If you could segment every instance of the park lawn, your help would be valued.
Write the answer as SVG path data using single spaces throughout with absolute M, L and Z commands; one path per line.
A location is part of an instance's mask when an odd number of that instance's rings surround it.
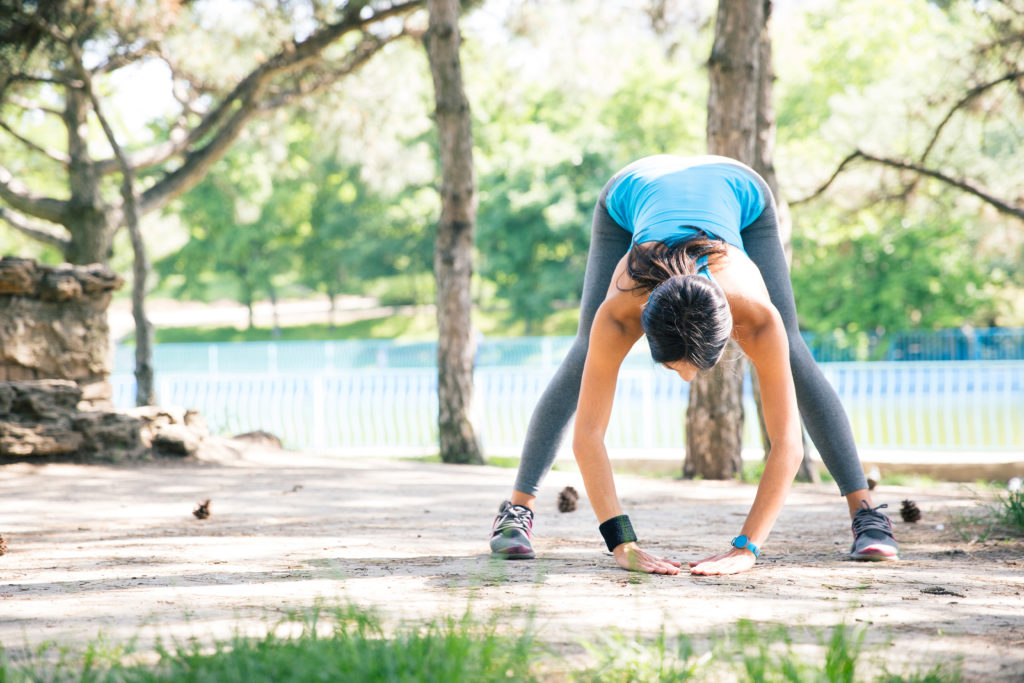
M 411 312 L 400 311 L 395 313 L 341 323 L 332 327 L 326 323 L 280 326 L 277 335 L 271 327 L 259 327 L 240 329 L 233 326 L 189 326 L 159 327 L 155 328 L 155 343 L 211 343 L 234 342 L 358 340 L 393 339 L 408 341 L 422 341 L 435 340 L 437 336 L 436 318 L 432 308 L 421 308 Z M 474 311 L 473 322 L 477 329 L 486 336 L 501 337 L 518 337 L 528 333 L 524 322 L 509 320 L 506 313 L 499 311 Z M 557 310 L 534 325 L 529 334 L 541 336 L 566 336 L 575 334 L 579 312 L 575 309 Z M 134 344 L 134 332 L 122 339 L 124 344 Z

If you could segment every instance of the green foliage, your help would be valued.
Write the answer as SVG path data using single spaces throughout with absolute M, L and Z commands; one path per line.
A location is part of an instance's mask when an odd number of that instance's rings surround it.
M 208 177 L 178 203 L 178 214 L 189 231 L 189 240 L 181 249 L 156 263 L 165 285 L 180 296 L 203 299 L 218 281 L 228 279 L 236 285 L 238 301 L 249 306 L 262 294 L 275 299 L 281 284 L 293 282 L 327 295 L 332 301 L 342 293 L 365 293 L 368 281 L 400 274 L 407 276 L 430 270 L 432 233 L 421 188 L 407 187 L 394 196 L 385 196 L 366 182 L 358 165 L 347 165 L 321 145 L 317 133 L 299 116 L 285 125 L 277 145 L 255 140 L 239 145 L 219 163 Z
M 844 229 L 827 232 L 805 230 L 794 235 L 792 280 L 799 303 L 803 326 L 816 333 L 842 329 L 848 332 L 954 327 L 966 324 L 990 326 L 995 313 L 987 288 L 992 275 L 978 258 L 977 239 L 970 226 L 960 220 L 923 217 L 914 222 L 896 210 L 875 207 L 852 212 Z
M 1000 44 L 1018 52 L 1021 15 L 1012 16 L 1013 9 L 954 1 L 941 6 L 922 0 L 893 5 L 881 0 L 854 3 L 828 1 L 803 12 L 787 12 L 774 35 L 800 35 L 802 40 L 775 40 L 776 92 L 779 143 L 776 159 L 784 196 L 803 197 L 827 179 L 842 159 L 857 148 L 882 157 L 908 160 L 970 182 L 1012 202 L 1024 180 L 1024 169 L 1015 161 L 1024 138 L 1017 123 L 1024 114 L 1024 104 L 1009 83 L 982 91 L 954 113 L 954 108 L 972 89 L 1013 69 L 1019 54 L 1000 54 Z M 1000 214 L 968 194 L 938 181 L 864 162 L 856 162 L 845 169 L 829 190 L 816 201 L 794 207 L 794 282 L 803 325 L 814 331 L 928 328 L 940 326 L 1020 324 L 1019 293 L 1024 286 L 1024 274 L 1018 266 L 1024 256 L 1024 236 L 1018 220 Z
M 147 682 L 174 681 L 244 681 L 248 683 L 291 681 L 476 681 L 536 680 L 531 671 L 538 650 L 529 626 L 517 635 L 501 634 L 497 620 L 484 624 L 470 617 L 438 619 L 421 627 L 409 625 L 389 633 L 376 615 L 354 605 L 329 612 L 292 615 L 261 639 L 237 636 L 230 641 L 217 643 L 211 650 L 198 643 L 158 649 L 160 660 L 156 665 L 122 665 L 119 660 L 124 651 L 102 658 L 95 656 L 92 646 L 79 663 L 64 655 L 55 665 L 44 660 L 21 667 L 0 660 L 0 681 L 59 680 Z M 288 637 L 287 632 L 300 629 L 298 637 Z
M 608 172 L 601 159 L 593 155 L 587 155 L 577 163 L 563 162 L 542 172 L 521 169 L 514 175 L 497 172 L 485 180 L 486 192 L 482 197 L 478 220 L 478 243 L 481 247 L 480 274 L 497 284 L 497 293 L 508 302 L 510 317 L 526 322 L 526 334 L 535 334 L 535 323 L 551 312 L 552 301 L 579 300 L 589 241 L 589 227 L 583 219 L 597 199 L 593 189 Z
M 573 329 L 559 314 L 575 305 L 581 288 L 594 201 L 610 174 L 641 155 L 703 153 L 713 2 L 698 3 L 666 29 L 652 30 L 646 3 L 581 0 L 571 3 L 511 2 L 466 14 L 463 57 L 473 116 L 479 202 L 474 302 L 530 334 Z M 432 302 L 432 238 L 439 204 L 432 90 L 421 44 L 405 41 L 390 45 L 358 72 L 286 113 L 252 124 L 231 153 L 174 208 L 189 241 L 179 251 L 177 229 L 168 221 L 145 226 L 164 289 L 182 297 L 207 298 L 229 286 L 244 303 L 293 286 L 330 297 L 358 292 L 391 304 Z M 922 162 L 1014 201 L 1024 180 L 1020 159 L 1024 105 L 1010 82 L 986 92 L 953 115 L 930 148 L 934 129 L 966 91 L 1016 65 L 1014 34 L 1022 20 L 1001 3 L 866 0 L 855 3 L 828 0 L 777 8 L 773 19 L 778 133 L 776 164 L 784 197 L 804 197 L 830 176 L 841 159 L 855 149 Z M 867 330 L 1024 324 L 1024 232 L 1016 222 L 941 182 L 856 161 L 817 200 L 794 206 L 793 277 L 803 327 L 816 332 L 840 331 L 854 343 Z M 297 29 L 289 3 L 256 3 L 228 14 L 203 3 L 188 5 L 158 39 L 182 70 L 217 90 L 232 86 L 254 60 Z M 63 173 L 59 165 L 0 131 L 0 152 L 5 167 L 39 193 L 62 196 Z M 60 150 L 67 142 L 57 117 L 33 115 L 8 102 L 0 104 L 0 117 L 34 142 Z M 144 125 L 125 125 L 127 151 L 169 139 L 172 122 L 155 107 Z M 40 249 L 9 230 L 0 230 L 0 251 L 60 260 L 55 250 Z M 129 103 L 121 83 L 104 77 L 97 82 L 114 104 Z M 46 83 L 22 86 L 20 96 L 47 102 L 54 96 Z M 141 117 L 127 104 L 109 108 L 119 125 Z M 167 169 L 142 170 L 139 187 L 146 187 Z M 103 191 L 116 199 L 114 180 Z
M 617 631 L 593 643 L 585 642 L 584 646 L 597 663 L 593 669 L 577 676 L 575 680 L 593 683 L 610 683 L 624 681 L 670 683 L 700 679 L 697 675 L 701 666 L 708 659 L 696 655 L 691 640 L 682 633 L 671 638 L 663 628 L 651 642 L 627 637 Z
M 766 462 L 762 459 L 758 460 L 744 460 L 742 464 L 742 471 L 736 475 L 742 482 L 750 484 L 755 484 L 759 483 L 760 479 L 763 474 Z
M 760 682 L 765 681 L 785 681 L 791 683 L 816 682 L 841 683 L 853 683 L 858 663 L 862 653 L 865 630 L 852 628 L 844 624 L 834 626 L 822 642 L 825 652 L 824 665 L 811 662 L 794 652 L 792 637 L 789 631 L 781 626 L 771 628 L 742 619 L 737 626 L 737 645 L 743 664 L 747 680 Z
M 1024 535 L 1024 489 L 1019 489 L 1016 491 L 1011 491 L 1000 497 L 998 502 L 997 513 L 1000 520 L 1005 524 L 1013 529 L 1018 535 Z
M 157 644 L 158 661 L 138 665 L 140 651 L 134 641 L 122 644 L 99 638 L 80 651 L 50 641 L 16 663 L 0 648 L 0 681 L 77 680 L 97 683 L 179 681 L 350 681 L 467 682 L 507 680 L 636 683 L 696 680 L 781 681 L 792 683 L 850 683 L 854 681 L 952 683 L 960 680 L 959 668 L 945 663 L 922 673 L 913 662 L 901 662 L 907 673 L 892 673 L 887 664 L 881 674 L 865 675 L 864 630 L 842 625 L 829 629 L 793 629 L 741 620 L 734 628 L 713 637 L 707 645 L 698 648 L 686 634 L 670 635 L 664 627 L 653 638 L 630 636 L 614 630 L 595 641 L 580 642 L 589 655 L 590 664 L 573 663 L 551 652 L 551 647 L 539 641 L 528 617 L 504 612 L 482 622 L 468 611 L 461 617 L 440 617 L 421 624 L 387 625 L 375 612 L 353 605 L 290 614 L 258 639 L 240 636 L 210 644 L 195 639 L 172 647 Z M 822 656 L 807 657 L 806 646 L 815 640 Z M 793 643 L 795 636 L 809 642 Z

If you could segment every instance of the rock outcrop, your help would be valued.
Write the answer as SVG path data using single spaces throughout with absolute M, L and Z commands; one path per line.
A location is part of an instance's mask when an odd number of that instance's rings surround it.
M 0 382 L 45 379 L 71 380 L 81 388 L 82 408 L 112 408 L 110 383 L 111 359 L 107 311 L 112 293 L 123 285 L 123 280 L 115 273 L 100 265 L 84 266 L 48 266 L 30 259 L 3 257 L 0 261 Z
M 16 460 L 51 459 L 114 462 L 136 461 L 156 457 L 176 457 L 201 456 L 202 449 L 224 450 L 211 438 L 205 422 L 197 412 L 149 407 L 137 408 L 123 412 L 80 410 L 81 389 L 69 380 L 32 380 L 34 381 L 0 383 L 0 463 Z

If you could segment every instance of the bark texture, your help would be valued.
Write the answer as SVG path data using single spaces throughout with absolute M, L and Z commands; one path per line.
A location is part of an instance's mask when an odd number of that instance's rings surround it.
M 753 167 L 756 162 L 761 61 L 761 46 L 766 20 L 764 0 L 720 0 L 716 20 L 715 37 L 708 65 L 710 81 L 707 130 L 708 152 L 734 158 Z M 729 479 L 742 472 L 742 433 L 743 425 L 742 386 L 746 363 L 744 357 L 731 341 L 723 359 L 710 371 L 700 374 L 691 382 L 686 431 L 687 448 L 683 476 L 713 479 Z
M 472 255 L 476 210 L 476 191 L 473 160 L 470 109 L 463 85 L 459 52 L 461 38 L 458 25 L 460 9 L 458 0 L 428 0 L 429 24 L 424 39 L 433 78 L 442 175 L 441 190 L 442 207 L 434 254 L 434 270 L 437 288 L 439 436 L 441 458 L 446 463 L 483 463 L 481 449 L 470 418 L 472 401 L 474 348 L 471 321 L 471 295 Z

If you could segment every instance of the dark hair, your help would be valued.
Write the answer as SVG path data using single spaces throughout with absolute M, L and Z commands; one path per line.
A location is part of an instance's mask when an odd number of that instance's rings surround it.
M 641 315 L 641 323 L 647 337 L 653 360 L 662 364 L 683 360 L 702 370 L 711 369 L 721 357 L 732 331 L 732 316 L 724 293 L 717 284 L 699 274 L 695 261 L 705 255 L 712 261 L 727 253 L 722 241 L 698 238 L 674 244 L 654 243 L 634 246 L 627 260 L 627 273 L 636 284 L 631 290 L 651 292 Z

